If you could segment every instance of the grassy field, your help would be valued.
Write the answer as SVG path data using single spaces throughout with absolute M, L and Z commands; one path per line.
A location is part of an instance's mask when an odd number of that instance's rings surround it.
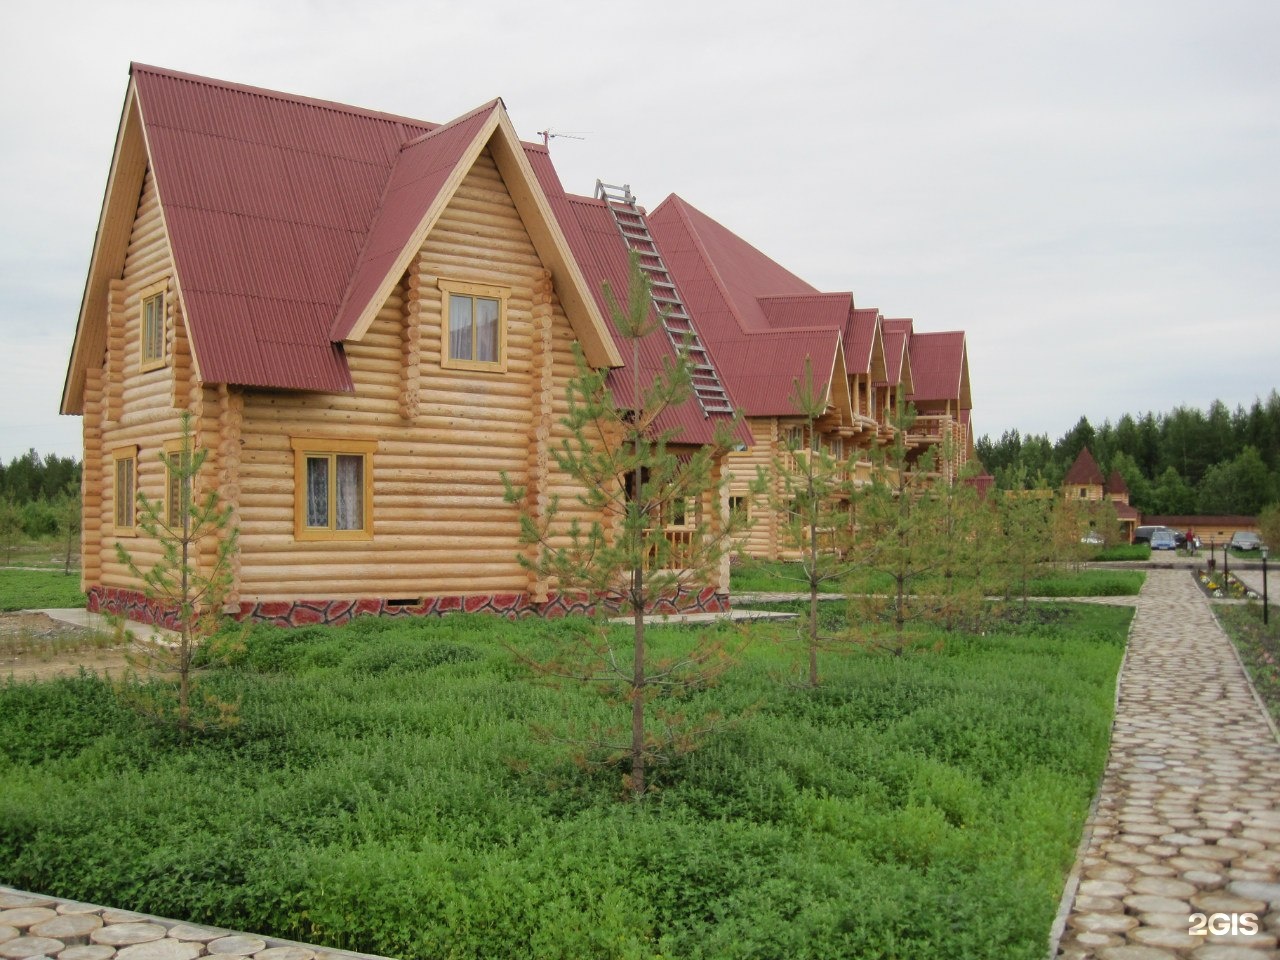
M 1142 571 L 1081 569 L 1075 570 L 1061 568 L 1048 571 L 1034 578 L 1029 589 L 1029 596 L 1061 598 L 1091 596 L 1118 596 L 1137 595 L 1146 579 Z M 731 572 L 731 590 L 735 593 L 762 592 L 808 592 L 799 562 L 749 560 L 735 565 Z M 824 593 L 838 593 L 845 590 L 855 593 L 889 592 L 893 586 L 890 576 L 873 572 L 863 572 L 843 584 L 836 582 L 824 583 L 819 590 Z
M 78 569 L 67 575 L 58 570 L 32 570 L 0 568 L 0 612 L 28 609 L 85 607 L 87 599 L 80 589 L 80 578 Z
M 1114 684 L 1131 610 L 1086 605 L 1034 607 L 1035 615 L 978 636 L 948 636 L 937 653 L 827 655 L 822 686 L 813 691 L 781 681 L 791 654 L 774 640 L 792 628 L 757 624 L 740 661 L 715 685 L 688 699 L 688 711 L 719 710 L 733 722 L 656 773 L 659 790 L 641 804 L 621 801 L 618 771 L 575 767 L 559 739 L 614 716 L 594 692 L 539 680 L 514 653 L 543 658 L 589 627 L 582 620 L 506 622 L 477 616 L 413 621 L 364 619 L 346 627 L 253 631 L 236 666 L 205 675 L 210 693 L 240 702 L 238 726 L 183 747 L 129 710 L 124 689 L 90 677 L 0 687 L 0 882 L 67 897 L 403 958 L 1001 958 L 1039 958 L 1107 750 Z M 676 653 L 689 642 L 682 627 L 651 630 L 657 649 Z M 618 656 L 629 656 L 625 634 L 617 634 Z

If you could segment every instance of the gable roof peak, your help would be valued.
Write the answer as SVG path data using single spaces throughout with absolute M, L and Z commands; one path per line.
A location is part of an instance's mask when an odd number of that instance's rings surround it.
M 1064 478 L 1064 485 L 1077 486 L 1095 485 L 1100 486 L 1104 485 L 1104 478 L 1098 465 L 1088 447 L 1083 447 Z

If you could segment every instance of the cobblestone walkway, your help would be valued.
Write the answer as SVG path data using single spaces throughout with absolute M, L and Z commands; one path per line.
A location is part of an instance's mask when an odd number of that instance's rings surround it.
M 23 892 L 0 885 L 0 960 L 165 960 L 380 960 L 384 958 L 184 923 L 126 911 Z
M 1186 570 L 1151 570 L 1140 598 L 1123 669 L 1111 752 L 1089 838 L 1068 890 L 1078 881 L 1059 948 L 1061 958 L 1107 960 L 1250 960 L 1280 956 L 1280 746 L 1208 604 Z

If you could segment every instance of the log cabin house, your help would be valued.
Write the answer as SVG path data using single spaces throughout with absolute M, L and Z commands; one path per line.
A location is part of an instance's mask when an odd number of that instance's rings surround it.
M 179 440 L 181 411 L 191 411 L 195 442 L 209 453 L 198 483 L 231 505 L 240 543 L 227 610 L 240 618 L 287 624 L 336 623 L 362 613 L 423 614 L 457 610 L 560 613 L 576 605 L 519 565 L 519 507 L 504 502 L 503 472 L 527 489 L 526 508 L 537 514 L 559 493 L 563 522 L 593 520 L 574 507 L 574 486 L 548 452 L 569 434 L 562 424 L 575 344 L 593 367 L 618 369 L 623 361 L 602 305 L 597 275 L 586 276 L 567 237 L 563 192 L 550 198 L 541 184 L 555 183 L 545 148 L 520 142 L 500 100 L 440 125 L 134 64 L 130 77 L 64 388 L 62 412 L 84 417 L 83 582 L 91 607 L 157 623 L 173 618 L 148 600 L 114 551 L 121 542 L 145 570 L 160 552 L 138 527 L 136 493 L 163 501 L 173 486 L 158 455 Z M 703 444 L 730 409 L 696 410 L 692 401 L 666 416 L 684 444 Z M 683 603 L 714 610 L 727 604 L 727 564 L 721 580 L 693 590 Z M 674 351 L 667 338 L 649 337 L 644 364 L 659 364 Z M 714 523 L 723 505 L 706 503 L 698 509 Z

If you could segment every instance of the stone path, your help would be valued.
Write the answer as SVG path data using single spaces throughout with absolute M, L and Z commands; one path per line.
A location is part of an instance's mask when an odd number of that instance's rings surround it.
M 1280 956 L 1280 743 L 1207 603 L 1185 569 L 1151 570 L 1140 598 L 1122 673 L 1111 752 L 1096 810 L 1089 823 L 1079 862 L 1068 886 L 1069 907 L 1057 955 L 1074 960 L 1258 960 Z
M 195 960 L 202 957 L 223 960 L 383 960 L 369 955 L 323 948 L 168 920 L 141 914 L 28 893 L 0 886 L 0 960 L 39 960 L 56 957 L 60 960 Z

